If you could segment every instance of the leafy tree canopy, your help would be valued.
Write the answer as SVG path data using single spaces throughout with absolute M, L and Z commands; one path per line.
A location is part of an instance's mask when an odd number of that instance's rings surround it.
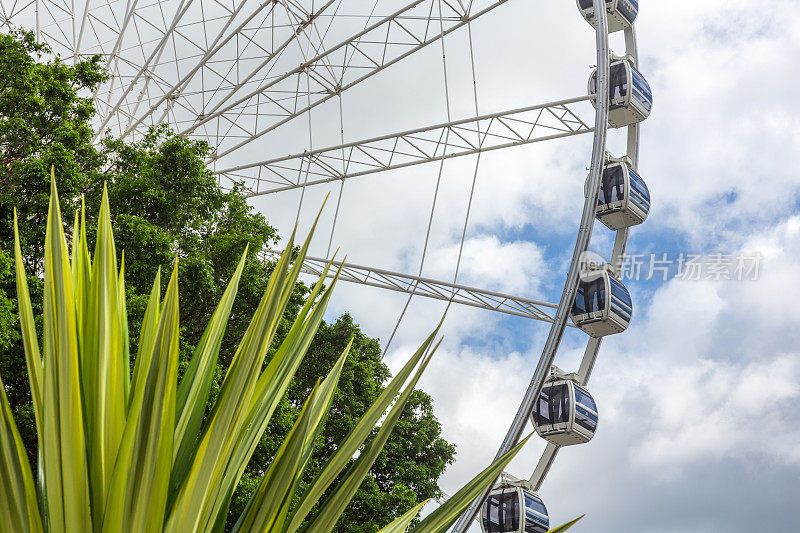
M 131 336 L 137 334 L 152 281 L 158 269 L 168 269 L 176 256 L 180 258 L 180 293 L 192 296 L 181 299 L 181 351 L 184 364 L 222 294 L 245 245 L 251 247 L 221 351 L 217 385 L 265 289 L 272 266 L 255 252 L 278 242 L 278 235 L 262 215 L 253 211 L 239 191 L 222 191 L 203 162 L 210 149 L 205 143 L 178 137 L 162 126 L 132 143 L 107 136 L 97 147 L 93 142 L 91 92 L 104 77 L 99 56 L 71 65 L 51 56 L 46 46 L 36 43 L 32 34 L 18 31 L 0 36 L 0 318 L 0 372 L 31 462 L 36 460 L 36 437 L 15 302 L 16 293 L 11 259 L 13 207 L 18 209 L 22 245 L 33 302 L 41 302 L 41 265 L 51 166 L 57 175 L 64 220 L 72 220 L 84 196 L 88 226 L 94 225 L 103 183 L 107 183 L 118 249 L 124 250 Z M 378 341 L 365 335 L 347 314 L 321 327 L 309 352 L 251 461 L 231 507 L 243 506 L 296 418 L 316 379 L 328 373 L 352 336 L 354 345 L 340 380 L 332 408 L 307 475 L 311 479 L 380 392 L 390 373 L 381 361 Z M 443 439 L 429 395 L 417 389 L 410 400 L 390 440 L 338 526 L 339 532 L 372 533 L 417 503 L 440 493 L 436 481 L 455 455 L 454 447 Z M 298 283 L 276 339 L 281 340 L 302 304 L 308 288 Z

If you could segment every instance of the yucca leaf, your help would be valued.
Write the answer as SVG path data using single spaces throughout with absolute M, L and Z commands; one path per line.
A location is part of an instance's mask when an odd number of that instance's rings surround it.
M 329 533 L 333 530 L 339 518 L 356 493 L 384 446 L 401 415 L 409 398 L 422 374 L 430 361 L 439 344 L 424 358 L 418 370 L 400 395 L 383 422 L 374 438 L 370 441 L 333 492 L 325 502 L 307 531 L 311 533 Z
M 352 339 L 324 381 L 313 389 L 290 433 L 284 441 L 235 526 L 233 531 L 279 531 L 286 520 L 291 502 L 297 487 L 314 450 L 315 441 L 321 432 L 330 407 L 341 372 L 352 345 Z
M 233 491 L 257 445 L 273 413 L 301 362 L 301 358 L 286 356 L 292 354 L 306 352 L 323 317 L 332 286 L 323 296 L 315 307 L 331 264 L 329 263 L 312 289 L 288 333 L 265 370 L 259 377 L 245 424 L 246 429 L 235 446 L 235 450 L 230 462 L 232 467 L 226 469 L 221 490 L 222 499 L 215 502 L 216 526 L 211 530 L 218 533 L 223 529 L 228 508 Z M 334 285 L 338 277 L 338 272 L 334 279 Z
M 85 204 L 82 196 L 80 212 L 76 212 L 75 223 L 73 230 L 72 253 L 72 268 L 75 297 L 76 316 L 79 343 L 82 342 L 84 318 L 88 297 L 88 293 L 91 277 L 91 262 L 86 235 Z M 83 350 L 82 347 L 79 351 L 79 360 L 83 366 Z
M 568 530 L 580 520 L 584 517 L 582 516 L 568 523 L 553 529 L 548 532 L 549 533 L 562 533 Z
M 128 401 L 128 408 L 140 384 L 143 380 L 142 374 L 147 372 L 153 353 L 155 345 L 157 329 L 161 312 L 161 269 L 158 267 L 142 322 L 139 338 L 137 354 L 131 379 Z
M 245 248 L 237 267 L 195 350 L 178 389 L 177 398 L 177 412 L 175 434 L 175 455 L 171 485 L 172 490 L 176 490 L 183 478 L 193 456 L 194 446 L 197 440 L 211 387 L 220 348 L 230 314 L 237 292 L 240 279 L 247 257 L 247 248 Z
M 127 352 L 123 346 L 123 320 L 119 303 L 120 294 L 116 252 L 111 225 L 108 195 L 104 186 L 97 228 L 96 242 L 89 286 L 85 295 L 86 301 L 83 317 L 81 344 L 83 357 L 82 378 L 87 432 L 91 495 L 94 510 L 93 517 L 95 529 L 99 529 L 105 504 L 105 499 L 125 425 L 126 411 L 126 376 L 128 369 Z
M 121 320 L 121 342 L 123 350 L 124 380 L 124 395 L 126 410 L 127 413 L 127 401 L 130 391 L 130 344 L 129 326 L 127 314 L 125 278 L 125 256 L 123 250 L 121 255 L 119 279 L 118 284 L 118 305 L 120 310 Z
M 51 172 L 51 194 L 45 242 L 43 381 L 42 379 L 42 437 L 40 441 L 47 501 L 48 526 L 51 531 L 88 531 L 92 528 L 84 429 L 84 416 L 81 394 L 81 384 L 74 290 L 70 263 L 65 241 L 55 181 Z
M 354 455 L 370 435 L 379 421 L 384 415 L 404 384 L 428 349 L 439 330 L 440 325 L 434 330 L 382 392 L 360 420 L 338 447 L 336 452 L 328 461 L 320 473 L 303 495 L 294 512 L 291 520 L 285 531 L 293 531 L 297 530 L 331 484 L 351 461 Z
M 0 532 L 16 533 L 39 532 L 43 530 L 37 499 L 36 490 L 27 457 L 6 396 L 4 385 L 0 377 Z
M 278 262 L 268 283 L 267 289 L 235 354 L 225 377 L 208 425 L 199 442 L 191 465 L 178 490 L 167 524 L 168 531 L 197 530 L 201 525 L 209 531 L 213 529 L 219 515 L 226 508 L 234 488 L 252 453 L 240 455 L 232 463 L 231 458 L 237 452 L 242 435 L 252 426 L 246 422 L 259 378 L 259 373 L 269 346 L 280 322 L 300 271 L 302 261 L 313 236 L 313 228 L 301 250 L 297 263 L 289 270 L 294 233 Z M 290 359 L 301 360 L 304 352 L 290 354 Z M 233 480 L 232 486 L 226 479 Z
M 177 260 L 167 288 L 154 340 L 145 344 L 153 347 L 153 352 L 146 365 L 141 366 L 140 381 L 132 391 L 133 395 L 118 456 L 114 469 L 103 521 L 102 530 L 109 532 L 132 531 L 162 531 L 173 455 L 173 443 L 179 334 Z
M 42 443 L 44 438 L 42 416 L 43 418 L 43 368 L 36 328 L 34 320 L 26 274 L 21 252 L 16 208 L 14 208 L 14 217 L 16 277 L 18 303 L 23 343 L 36 425 L 38 442 Z M 39 509 L 43 521 L 47 526 L 46 503 L 47 496 L 44 487 L 43 450 L 41 443 L 37 452 L 37 467 L 36 488 L 38 497 Z
M 20 321 L 24 351 L 30 386 L 38 437 L 42 439 L 42 401 L 42 388 L 43 372 L 41 356 L 30 296 L 24 264 L 21 252 L 16 209 L 14 209 L 15 258 L 16 266 L 16 281 Z
M 531 434 L 494 462 L 464 486 L 453 496 L 435 510 L 410 531 L 414 533 L 443 533 L 448 530 L 470 503 L 482 493 L 487 487 L 491 486 L 507 465 L 534 434 Z
M 335 275 L 331 285 L 325 291 L 316 306 L 313 305 L 316 296 L 321 289 L 330 264 L 328 264 L 313 291 L 284 340 L 258 381 L 251 405 L 244 423 L 245 428 L 236 444 L 229 463 L 225 469 L 217 499 L 213 503 L 212 513 L 219 518 L 226 513 L 230 497 L 271 418 L 272 414 L 283 396 L 312 341 L 324 316 L 325 310 L 340 272 Z
M 310 407 L 319 394 L 319 381 L 302 409 L 297 420 L 274 457 L 267 471 L 261 480 L 257 489 L 234 528 L 233 532 L 271 531 L 279 517 L 279 509 L 291 502 L 291 488 L 295 486 L 297 475 L 301 470 L 306 435 L 310 432 L 313 418 Z
M 77 255 L 79 248 L 80 240 L 80 210 L 76 210 L 73 225 L 73 229 L 71 245 L 69 250 L 70 252 L 70 259 L 72 268 L 73 280 L 73 284 L 77 285 L 75 266 L 77 263 Z
M 408 527 L 428 502 L 430 500 L 425 500 L 408 511 L 380 530 L 379 533 L 404 533 Z
M 282 298 L 286 291 L 284 285 L 294 283 L 288 279 L 289 251 L 288 247 L 274 269 L 265 293 L 239 345 L 226 375 L 208 425 L 196 448 L 192 463 L 180 483 L 166 528 L 176 531 L 196 530 L 200 525 L 211 522 L 209 506 L 219 493 L 219 484 L 243 423 L 268 345 L 281 319 L 288 297 Z

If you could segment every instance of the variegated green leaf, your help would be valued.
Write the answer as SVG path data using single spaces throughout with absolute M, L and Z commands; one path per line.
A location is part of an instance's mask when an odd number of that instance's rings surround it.
M 155 345 L 156 333 L 161 313 L 161 270 L 159 267 L 156 274 L 142 322 L 139 339 L 138 349 L 131 380 L 128 402 L 128 408 L 130 408 L 130 404 L 144 378 L 142 376 L 149 368 Z
M 379 533 L 404 533 L 413 520 L 415 519 L 422 509 L 428 502 L 430 500 L 425 500 L 408 511 L 380 530 Z
M 548 532 L 549 533 L 562 533 L 568 530 L 580 520 L 584 517 L 582 516 L 568 523 L 553 529 Z
M 328 488 L 350 462 L 357 451 L 371 434 L 374 428 L 395 399 L 400 390 L 429 348 L 439 330 L 441 322 L 387 386 L 344 440 L 338 447 L 336 453 L 331 457 L 317 477 L 303 495 L 294 512 L 291 520 L 285 530 L 290 532 L 297 530 Z
M 505 454 L 499 458 L 474 478 L 411 530 L 414 533 L 443 533 L 448 530 L 472 501 L 476 498 L 487 488 L 491 486 L 507 465 L 533 435 L 529 435 Z
M 107 191 L 104 186 L 97 230 L 96 244 L 89 285 L 86 292 L 81 341 L 82 363 L 82 387 L 86 412 L 86 431 L 88 438 L 88 449 L 91 495 L 94 512 L 93 519 L 95 529 L 99 529 L 108 489 L 125 423 L 127 378 L 128 368 L 127 351 L 123 346 L 123 320 L 119 303 L 120 293 L 116 251 L 112 232 Z
M 247 248 L 246 248 L 232 277 L 193 354 L 192 358 L 179 386 L 177 396 L 177 411 L 175 435 L 175 457 L 171 484 L 172 490 L 176 490 L 182 480 L 191 461 L 205 411 L 220 348 L 230 313 L 233 306 L 242 272 L 247 258 Z
M 352 345 L 352 338 L 346 349 L 323 382 L 314 388 L 290 433 L 286 438 L 233 531 L 279 531 L 287 518 L 290 504 L 298 484 L 313 453 L 315 441 L 321 432 L 345 361 Z
M 86 234 L 85 203 L 82 197 L 80 213 L 76 212 L 75 223 L 73 230 L 72 253 L 72 263 L 73 281 L 75 289 L 75 302 L 79 341 L 83 336 L 83 328 L 91 277 L 92 269 Z M 79 359 L 82 365 L 83 349 L 79 353 Z
M 294 283 L 288 279 L 289 249 L 286 250 L 276 266 L 265 293 L 235 354 L 224 380 L 207 428 L 198 443 L 192 463 L 180 483 L 167 525 L 169 531 L 193 531 L 212 521 L 211 508 L 218 497 L 222 497 L 219 485 L 242 427 L 268 346 L 280 321 L 288 295 L 284 300 L 283 295 L 289 293 L 284 286 Z
M 125 256 L 123 250 L 121 257 L 121 261 L 118 286 L 118 305 L 120 310 L 121 320 L 121 342 L 123 351 L 124 377 L 124 396 L 126 411 L 127 413 L 127 401 L 130 391 L 130 356 L 129 347 L 130 339 L 126 299 L 125 276 Z
M 45 243 L 43 376 L 42 385 L 42 435 L 40 446 L 46 492 L 49 530 L 56 532 L 89 531 L 92 527 L 86 446 L 84 434 L 84 413 L 82 405 L 78 341 L 74 289 L 72 281 L 72 273 L 64 235 L 54 176 L 51 176 L 51 195 Z
M 347 472 L 342 480 L 331 495 L 325 502 L 322 508 L 308 529 L 309 533 L 328 533 L 333 531 L 337 521 L 359 488 L 384 446 L 401 415 L 409 398 L 422 374 L 430 361 L 439 344 L 424 358 L 418 370 L 390 410 L 373 440 L 369 442 L 356 461 Z
M 43 438 L 42 427 L 43 406 L 42 391 L 43 369 L 39 346 L 25 269 L 20 247 L 16 208 L 14 214 L 16 280 L 19 312 L 23 344 L 37 429 L 39 439 Z
M 173 444 L 179 332 L 177 265 L 176 261 L 166 294 L 152 345 L 153 352 L 146 365 L 141 366 L 140 380 L 132 391 L 133 395 L 118 456 L 114 469 L 103 520 L 102 531 L 110 532 L 129 531 L 160 531 L 163 526 L 173 454 Z
M 261 396 L 257 393 L 260 371 L 268 348 L 282 317 L 300 271 L 301 264 L 313 234 L 313 230 L 302 247 L 296 264 L 289 270 L 293 239 L 289 244 L 276 265 L 260 304 L 234 356 L 224 380 L 207 428 L 198 443 L 193 462 L 179 488 L 167 524 L 167 531 L 213 530 L 221 513 L 225 513 L 232 492 L 253 452 L 242 453 L 241 439 L 244 434 L 252 430 L 253 424 L 247 422 L 253 402 L 259 405 Z M 295 369 L 304 356 L 305 350 L 289 353 L 287 358 Z
M 36 491 L 27 457 L 6 396 L 4 384 L 0 378 L 0 533 L 23 533 L 44 531 L 38 507 Z
M 315 297 L 322 288 L 329 264 L 312 292 L 311 296 L 299 314 L 295 323 L 259 379 L 253 401 L 244 423 L 245 428 L 236 444 L 233 455 L 223 475 L 219 493 L 223 497 L 215 500 L 212 512 L 219 520 L 226 512 L 229 499 L 260 439 L 274 411 L 289 385 L 294 374 L 302 361 L 302 356 L 306 353 L 323 318 L 325 310 L 340 272 L 335 275 L 332 284 L 323 294 L 318 303 L 314 306 Z

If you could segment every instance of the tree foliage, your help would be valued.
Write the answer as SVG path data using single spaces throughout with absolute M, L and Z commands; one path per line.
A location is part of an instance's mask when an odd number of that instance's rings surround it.
M 16 292 L 10 258 L 12 239 L 12 206 L 18 206 L 22 246 L 36 318 L 41 315 L 42 288 L 41 273 L 51 166 L 58 177 L 64 220 L 70 221 L 85 194 L 88 234 L 91 241 L 103 183 L 107 183 L 116 242 L 126 257 L 126 287 L 133 354 L 152 279 L 159 268 L 169 269 L 175 257 L 179 258 L 179 290 L 182 295 L 180 348 L 181 372 L 235 269 L 245 244 L 255 251 L 278 243 L 277 233 L 262 215 L 253 211 L 239 191 L 222 191 L 203 162 L 210 148 L 204 143 L 179 137 L 162 127 L 131 143 L 108 136 L 97 146 L 93 145 L 91 90 L 103 79 L 99 57 L 69 65 L 50 56 L 46 47 L 36 43 L 31 33 L 0 34 L 0 149 L 3 163 L 0 173 L 0 373 L 31 462 L 35 460 L 36 438 L 28 382 L 15 307 Z M 327 374 L 351 337 L 355 339 L 333 402 L 332 414 L 323 429 L 307 474 L 309 480 L 380 392 L 390 373 L 380 360 L 379 342 L 366 336 L 347 314 L 322 327 L 247 468 L 232 505 L 243 506 L 298 415 L 317 377 Z M 338 527 L 339 532 L 374 532 L 422 500 L 438 495 L 437 479 L 454 457 L 454 447 L 443 439 L 428 394 L 415 390 L 389 441 Z M 255 254 L 248 255 L 220 353 L 220 362 L 210 400 L 214 400 L 222 376 L 264 291 L 274 265 Z M 284 337 L 309 289 L 297 283 L 276 338 Z
M 35 436 L 27 377 L 17 321 L 8 322 L 8 300 L 16 300 L 16 288 L 9 267 L 13 240 L 12 211 L 15 205 L 19 211 L 21 223 L 21 246 L 28 252 L 24 257 L 36 318 L 41 316 L 43 256 L 51 167 L 61 176 L 61 188 L 65 201 L 62 207 L 64 216 L 71 220 L 86 184 L 97 179 L 100 166 L 100 154 L 91 142 L 93 133 L 90 121 L 94 113 L 91 99 L 81 95 L 92 90 L 103 78 L 99 57 L 86 60 L 72 66 L 50 56 L 46 45 L 37 43 L 31 32 L 14 31 L 9 34 L 0 34 L 0 169 L 0 355 L 0 372 L 4 377 L 5 389 L 17 420 L 31 460 L 35 457 Z

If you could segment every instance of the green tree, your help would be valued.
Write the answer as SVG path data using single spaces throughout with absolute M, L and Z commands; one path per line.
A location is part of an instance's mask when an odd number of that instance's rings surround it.
M 8 216 L 14 206 L 26 215 L 26 231 L 22 242 L 26 247 L 26 266 L 35 273 L 41 273 L 41 260 L 43 256 L 45 219 L 47 214 L 50 171 L 54 167 L 64 196 L 64 215 L 71 220 L 83 188 L 99 167 L 99 153 L 91 143 L 93 132 L 90 121 L 94 114 L 91 98 L 83 97 L 80 93 L 90 91 L 104 79 L 99 55 L 71 66 L 57 58 L 44 61 L 50 55 L 47 46 L 36 42 L 32 32 L 15 31 L 10 34 L 0 34 L 0 149 L 2 153 L 2 166 L 0 170 L 0 212 L 3 222 L 0 228 L 0 240 L 5 251 L 9 250 L 12 237 Z
M 222 191 L 204 162 L 209 149 L 205 143 L 182 138 L 161 127 L 131 144 L 107 136 L 98 148 L 91 144 L 92 103 L 81 96 L 102 79 L 99 60 L 91 59 L 72 66 L 47 56 L 47 50 L 26 33 L 0 35 L 0 99 L 0 146 L 5 164 L 0 172 L 0 354 L 0 372 L 30 460 L 35 461 L 36 435 L 18 323 L 10 308 L 17 294 L 10 268 L 12 206 L 18 206 L 21 240 L 36 317 L 41 314 L 41 264 L 51 165 L 57 170 L 64 217 L 69 222 L 85 193 L 89 240 L 93 238 L 103 183 L 107 183 L 117 247 L 125 252 L 127 297 L 131 338 L 131 353 L 136 353 L 137 337 L 155 271 L 169 269 L 175 257 L 179 258 L 179 290 L 182 295 L 180 349 L 182 370 L 234 271 L 245 244 L 253 251 L 278 244 L 278 236 L 263 216 L 253 211 L 239 191 Z M 317 378 L 328 373 L 352 336 L 353 348 L 342 373 L 331 413 L 315 451 L 307 476 L 309 480 L 378 395 L 390 375 L 381 361 L 379 342 L 364 335 L 347 314 L 330 324 L 323 324 L 245 473 L 231 505 L 243 507 L 297 417 Z M 420 501 L 438 495 L 437 479 L 454 457 L 454 447 L 442 439 L 428 394 L 415 390 L 393 434 L 341 522 L 339 531 L 375 531 Z M 214 401 L 223 374 L 263 294 L 274 265 L 252 252 L 246 261 L 222 347 L 209 405 Z M 307 294 L 307 287 L 298 282 L 276 335 L 278 341 L 286 334 Z M 34 103 L 13 105 L 18 97 Z M 28 128 L 35 133 L 15 134 Z
M 15 205 L 20 213 L 22 233 L 20 237 L 22 246 L 27 252 L 24 258 L 36 317 L 41 315 L 42 290 L 41 275 L 51 167 L 61 176 L 60 184 L 64 200 L 62 207 L 65 218 L 73 216 L 82 192 L 100 167 L 100 154 L 91 142 L 93 134 L 90 121 L 94 113 L 91 99 L 80 95 L 92 90 L 103 78 L 98 56 L 72 66 L 50 56 L 46 45 L 37 43 L 32 32 L 14 31 L 9 34 L 0 34 L 0 168 L 0 355 L 0 372 L 4 377 L 4 386 L 31 459 L 35 458 L 35 436 L 28 383 L 18 325 L 15 318 L 10 324 L 7 313 L 7 300 L 16 300 L 15 280 L 8 269 L 7 258 L 12 256 L 12 210 Z
M 13 271 L 12 261 L 8 255 L 2 250 L 0 250 L 0 353 L 6 352 L 18 340 L 19 334 L 13 329 L 16 324 L 12 301 L 5 292 L 3 288 L 6 284 L 10 282 Z

